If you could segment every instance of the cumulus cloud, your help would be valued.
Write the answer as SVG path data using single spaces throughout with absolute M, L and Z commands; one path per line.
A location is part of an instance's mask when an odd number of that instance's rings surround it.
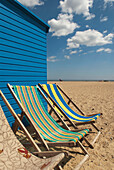
M 94 14 L 91 14 L 87 16 L 85 20 L 92 20 L 90 19 L 95 18 L 95 15 Z
M 104 22 L 108 20 L 108 17 L 106 15 L 105 17 L 101 17 L 100 20 L 100 22 Z
M 101 33 L 96 30 L 88 29 L 89 30 L 81 31 L 77 31 L 75 35 L 72 37 L 68 39 L 67 40 L 67 49 L 78 48 L 81 46 L 79 45 L 92 46 L 99 46 L 108 44 L 112 44 L 112 39 L 114 36 L 114 34 L 111 33 L 105 36 Z
M 86 25 L 86 28 L 89 28 L 89 25 Z
M 114 0 L 104 0 L 104 8 L 108 7 L 107 6 L 107 4 L 111 4 L 109 5 L 113 6 Z
M 88 18 L 87 19 L 87 20 L 91 19 L 95 17 L 95 15 L 90 13 L 89 10 L 89 9 L 93 7 L 93 0 L 80 0 L 82 1 L 78 0 L 60 0 L 60 7 L 62 10 L 62 12 L 69 13 L 75 13 L 80 15 L 81 14 L 85 15 L 83 16 Z
M 106 32 L 107 34 L 107 30 L 106 30 L 102 32 L 105 34 Z
M 78 52 L 76 51 L 71 51 L 70 54 L 76 54 Z
M 74 32 L 75 29 L 80 27 L 80 26 L 72 21 L 73 19 L 73 15 L 71 14 L 64 14 L 60 13 L 57 18 L 57 21 L 56 19 L 52 19 L 48 21 L 48 23 L 51 27 L 50 32 L 53 32 L 53 34 L 51 35 L 56 36 L 65 36 Z
M 56 56 L 51 56 L 47 58 L 47 61 L 50 62 L 54 62 L 58 61 Z
M 100 52 L 105 51 L 103 52 L 111 53 L 113 51 L 109 48 L 101 48 L 99 49 L 95 52 Z
M 43 5 L 45 3 L 41 0 L 18 0 L 19 2 L 28 7 L 33 7 L 37 5 Z
M 70 59 L 70 56 L 66 55 L 65 54 L 64 58 L 69 59 Z

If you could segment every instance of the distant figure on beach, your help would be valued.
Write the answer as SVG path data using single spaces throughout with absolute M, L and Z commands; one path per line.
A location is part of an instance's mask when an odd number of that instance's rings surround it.
M 62 82 L 64 80 L 60 79 L 58 80 Z

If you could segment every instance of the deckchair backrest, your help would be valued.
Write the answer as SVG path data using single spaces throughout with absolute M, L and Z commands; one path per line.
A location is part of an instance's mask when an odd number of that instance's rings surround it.
M 97 119 L 97 115 L 96 117 L 94 116 L 87 117 L 79 114 L 79 113 L 76 112 L 70 107 L 69 106 L 66 102 L 62 94 L 56 85 L 57 84 L 42 84 L 43 89 L 49 94 L 54 102 L 60 107 L 57 108 L 56 106 L 55 109 L 61 114 L 63 113 L 64 112 L 69 118 L 73 121 L 83 121 L 85 122 L 89 120 L 89 121 L 93 120 L 94 119 L 92 118 Z M 62 111 L 62 113 L 60 111 L 58 108 L 62 109 L 63 112 Z M 53 103 L 52 100 L 51 102 Z
M 54 125 L 58 126 L 58 125 L 54 120 L 48 113 L 45 108 L 42 102 L 38 91 L 36 87 L 34 86 L 13 86 L 14 91 L 16 95 L 23 107 L 26 113 L 30 120 L 35 126 L 42 135 L 44 139 L 46 139 L 50 136 L 47 136 L 48 132 L 49 130 L 51 134 L 51 131 L 54 127 Z M 56 139 L 51 139 L 54 140 Z
M 83 132 L 79 133 L 68 131 L 62 128 L 49 114 L 42 103 L 40 95 L 36 86 L 13 86 L 14 91 L 17 97 L 25 111 L 27 116 L 28 116 L 30 121 L 40 133 L 44 140 L 45 139 L 54 142 L 60 141 L 65 142 L 72 141 L 76 142 L 79 139 L 89 131 L 88 129 L 85 129 Z

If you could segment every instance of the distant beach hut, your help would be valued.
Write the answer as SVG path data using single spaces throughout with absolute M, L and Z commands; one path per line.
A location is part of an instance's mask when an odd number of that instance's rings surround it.
M 20 109 L 19 108 L 13 99 L 7 87 L 7 83 L 9 83 L 15 85 L 35 85 L 39 83 L 46 83 L 47 81 L 47 60 L 46 37 L 48 32 L 49 26 L 43 21 L 31 12 L 17 1 L 15 0 L 0 0 L 0 35 L 0 88 L 6 96 L 10 103 L 13 107 L 15 109 L 16 113 L 20 113 Z M 12 115 L 11 115 L 1 99 L 0 97 L 0 104 L 3 108 L 10 125 L 14 122 Z M 45 105 L 46 107 L 46 103 L 44 101 Z

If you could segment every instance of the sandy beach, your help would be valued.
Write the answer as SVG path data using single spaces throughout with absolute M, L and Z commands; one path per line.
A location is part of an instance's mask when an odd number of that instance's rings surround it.
M 81 169 L 82 170 L 92 170 L 90 169 L 97 170 L 113 170 L 114 168 L 114 82 L 68 82 L 62 81 L 64 82 L 47 82 L 50 83 L 57 83 L 73 100 L 82 111 L 88 115 L 94 113 L 102 112 L 103 114 L 98 120 L 96 124 L 99 129 L 101 130 L 101 134 L 96 142 L 94 146 L 94 150 L 87 147 L 87 149 L 90 155 L 89 159 L 84 163 Z M 63 160 L 62 164 L 64 170 L 73 170 L 83 157 L 82 152 L 78 147 L 74 148 L 69 148 L 67 147 L 63 149 L 65 149 L 69 151 L 69 157 Z M 96 134 L 92 134 L 88 136 L 88 139 L 92 140 L 95 135 Z M 88 125 L 84 126 L 86 127 L 86 128 L 91 126 Z

